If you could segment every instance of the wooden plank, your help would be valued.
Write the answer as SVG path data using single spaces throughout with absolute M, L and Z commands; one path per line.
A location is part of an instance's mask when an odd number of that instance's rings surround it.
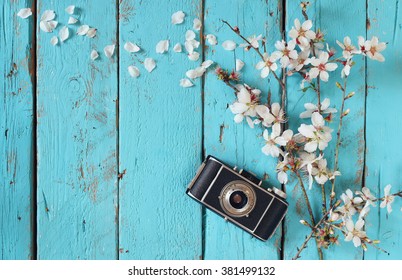
M 193 18 L 200 15 L 200 1 L 159 1 L 157 5 L 152 1 L 122 0 L 120 6 L 120 50 L 121 54 L 120 79 L 120 172 L 127 171 L 120 183 L 120 259 L 200 259 L 202 251 L 201 207 L 185 194 L 186 186 L 191 180 L 201 162 L 202 109 L 201 88 L 199 80 L 194 88 L 183 89 L 179 85 L 180 79 L 185 78 L 185 72 L 199 65 L 201 61 L 193 62 L 188 60 L 184 51 L 185 32 L 193 27 Z M 174 26 L 171 22 L 171 15 L 180 9 L 187 15 L 183 24 Z M 124 50 L 124 44 L 128 41 L 137 43 L 143 49 L 140 53 L 131 55 Z M 170 40 L 169 52 L 163 54 L 156 54 L 155 47 L 158 42 L 166 39 Z M 156 60 L 157 67 L 149 74 L 141 64 L 147 56 Z M 136 79 L 132 78 L 127 71 L 128 65 L 136 65 L 142 74 Z M 173 46 L 178 42 L 182 43 L 183 53 L 173 53 Z
M 356 190 L 361 189 L 364 160 L 364 129 L 365 73 L 364 60 L 358 58 L 348 81 L 348 92 L 355 91 L 355 96 L 347 101 L 346 108 L 350 108 L 350 114 L 345 118 L 341 136 L 341 143 L 339 155 L 339 166 L 342 176 L 337 178 L 335 191 L 337 199 L 346 189 Z M 312 1 L 308 9 L 309 18 L 313 20 L 314 29 L 319 28 L 325 33 L 326 42 L 337 50 L 336 58 L 341 56 L 340 48 L 336 45 L 336 40 L 343 41 L 344 36 L 350 36 L 357 46 L 357 36 L 365 34 L 366 26 L 365 0 L 354 1 L 342 0 L 337 2 L 321 1 Z M 295 180 L 287 185 L 287 191 L 292 209 L 287 216 L 286 225 L 285 258 L 289 259 L 293 257 L 310 230 L 299 223 L 300 219 L 310 220 L 300 188 Z M 300 91 L 300 77 L 294 77 L 288 78 L 288 114 L 290 127 L 296 132 L 301 123 L 307 123 L 307 119 L 300 121 L 299 114 L 304 111 L 304 103 L 308 102 L 317 103 L 316 93 L 310 90 L 305 93 Z M 362 250 L 354 248 L 353 244 L 343 242 L 344 236 L 339 234 L 340 245 L 324 251 L 324 259 L 362 259 Z M 335 85 L 337 81 L 343 83 L 341 77 L 341 67 L 332 73 L 328 82 L 321 82 L 322 98 L 328 97 L 331 101 L 331 105 L 340 110 L 342 99 L 342 95 Z M 325 149 L 324 153 L 330 168 L 334 167 L 334 152 L 336 144 L 336 134 L 339 122 L 339 111 L 334 117 L 334 121 L 328 125 L 333 129 L 332 135 L 333 139 L 329 147 Z M 304 22 L 300 7 L 299 2 L 287 1 L 287 19 L 286 30 L 290 30 L 294 24 L 294 19 L 297 18 Z M 308 192 L 315 216 L 318 221 L 321 217 L 321 191 L 319 185 L 315 185 Z M 313 240 L 302 254 L 302 259 L 317 259 L 318 257 L 315 241 Z M 325 187 L 328 195 L 331 191 L 331 184 L 327 183 Z
M 117 88 L 117 57 L 109 59 L 103 53 L 104 46 L 116 43 L 117 21 L 116 3 L 112 1 L 92 2 L 78 0 L 74 2 L 80 23 L 89 25 L 98 29 L 96 37 L 92 39 L 75 35 L 78 25 L 69 25 L 70 38 L 56 47 L 50 44 L 51 36 L 57 35 L 62 26 L 66 25 L 69 15 L 65 12 L 66 2 L 57 2 L 46 0 L 38 0 L 38 11 L 40 15 L 47 9 L 55 10 L 59 24 L 53 35 L 43 32 L 38 29 L 38 84 L 37 88 L 38 146 L 38 259 L 115 259 L 117 255 L 117 236 L 116 215 L 117 203 L 116 110 Z M 101 54 L 98 60 L 92 61 L 89 56 L 93 48 Z
M 231 69 L 235 68 L 235 59 L 238 58 L 247 63 L 241 76 L 245 83 L 262 90 L 262 100 L 266 100 L 268 89 L 272 92 L 273 101 L 279 101 L 278 88 L 275 82 L 270 82 L 259 77 L 259 71 L 254 68 L 256 64 L 261 58 L 253 51 L 245 52 L 240 47 L 232 53 L 223 49 L 221 44 L 228 39 L 243 43 L 229 28 L 222 23 L 221 18 L 239 27 L 243 35 L 249 36 L 263 34 L 269 43 L 280 38 L 280 12 L 278 8 L 278 1 L 248 1 L 244 0 L 234 1 L 216 1 L 206 0 L 205 29 L 205 34 L 213 34 L 217 36 L 219 45 L 206 48 L 206 58 L 217 62 L 221 67 Z M 206 154 L 211 154 L 234 166 L 238 166 L 255 173 L 259 178 L 264 178 L 264 186 L 272 185 L 280 187 L 275 174 L 276 160 L 265 156 L 260 150 L 263 145 L 261 128 L 253 130 L 246 124 L 236 124 L 233 119 L 234 116 L 228 108 L 234 99 L 233 91 L 216 78 L 213 73 L 209 73 L 206 78 L 205 89 L 205 112 L 204 125 Z M 268 242 L 264 243 L 231 224 L 226 222 L 222 218 L 207 210 L 206 215 L 205 236 L 205 259 L 280 259 L 281 237 L 280 227 Z
M 32 16 L 24 20 L 16 15 L 20 9 L 34 6 L 32 0 L 24 1 L 5 1 L 2 5 L 2 16 L 0 20 L 0 71 L 1 75 L 0 80 L 2 96 L 0 103 L 1 116 L 0 121 L 0 157 L 2 162 L 0 166 L 0 259 L 28 259 L 35 258 L 34 253 L 32 208 L 33 182 L 33 163 L 34 157 L 33 152 L 33 104 L 35 72 L 35 58 L 32 43 L 34 32 L 33 25 L 35 18 Z
M 400 116 L 400 105 L 402 101 L 400 80 L 402 75 L 401 63 L 402 57 L 402 42 L 401 37 L 402 15 L 402 9 L 400 1 L 368 1 L 368 17 L 370 24 L 370 28 L 367 33 L 367 39 L 371 39 L 373 35 L 379 37 L 381 42 L 387 42 L 387 48 L 383 53 L 386 62 L 381 63 L 367 59 L 367 98 L 366 121 L 366 133 L 367 145 L 366 168 L 367 172 L 366 185 L 380 196 L 384 196 L 384 187 L 388 184 L 392 185 L 392 193 L 401 190 L 402 175 L 400 171 L 402 154 L 399 149 L 402 132 L 402 124 Z M 369 246 L 368 250 L 365 254 L 365 259 L 402 259 L 401 229 L 402 220 L 400 209 L 401 203 L 400 198 L 395 198 L 392 212 L 388 215 L 386 209 L 373 208 L 367 219 L 366 228 L 369 237 L 381 240 L 379 246 L 388 251 L 389 255 L 381 252 Z

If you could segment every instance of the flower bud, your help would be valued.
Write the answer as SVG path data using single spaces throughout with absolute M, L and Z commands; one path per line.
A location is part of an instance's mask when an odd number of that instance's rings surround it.
M 343 90 L 343 89 L 342 85 L 338 82 L 336 82 L 336 85 L 339 89 Z
M 355 94 L 354 90 L 353 92 L 351 92 L 346 96 L 345 100 L 350 98 L 354 96 Z
M 235 33 L 239 34 L 240 32 L 239 28 L 237 27 L 239 26 L 234 26 L 233 29 Z
M 347 116 L 349 114 L 350 110 L 351 109 L 349 109 L 345 110 L 342 114 L 342 117 Z
M 304 220 L 300 220 L 300 223 L 304 225 L 308 226 L 308 223 Z

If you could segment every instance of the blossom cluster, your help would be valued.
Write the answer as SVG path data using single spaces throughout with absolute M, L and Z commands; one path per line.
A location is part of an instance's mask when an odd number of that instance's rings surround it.
M 323 195 L 323 218 L 319 224 L 310 224 L 304 220 L 300 221 L 311 228 L 318 248 L 327 248 L 332 244 L 340 243 L 335 231 L 340 231 L 345 237 L 345 241 L 352 241 L 356 247 L 361 246 L 366 249 L 368 244 L 375 246 L 380 241 L 369 239 L 364 229 L 365 219 L 370 210 L 377 202 L 381 202 L 380 207 L 385 208 L 391 213 L 391 204 L 396 196 L 402 196 L 402 192 L 390 194 L 390 185 L 385 186 L 384 197 L 375 198 L 366 187 L 354 194 L 350 189 L 341 195 L 341 203 L 334 203 L 336 177 L 342 175 L 337 165 L 337 151 L 335 157 L 335 164 L 330 167 L 324 153 L 333 138 L 333 130 L 329 125 L 336 115 L 341 122 L 337 132 L 336 152 L 339 148 L 342 120 L 351 110 L 344 107 L 347 100 L 353 97 L 355 92 L 346 93 L 346 82 L 357 56 L 366 57 L 383 63 L 385 59 L 381 52 L 386 49 L 386 44 L 374 36 L 369 41 L 359 35 L 355 45 L 349 36 L 337 42 L 341 55 L 337 56 L 335 49 L 326 44 L 325 35 L 318 29 L 314 31 L 312 21 L 307 19 L 303 23 L 297 18 L 288 34 L 289 41 L 281 40 L 274 44 L 275 50 L 271 53 L 266 52 L 266 41 L 261 35 L 248 37 L 240 36 L 247 43 L 238 45 L 248 51 L 254 49 L 261 59 L 254 67 L 260 71 L 259 76 L 264 79 L 272 74 L 286 93 L 286 85 L 278 76 L 277 71 L 287 76 L 300 75 L 302 92 L 311 90 L 317 94 L 317 104 L 311 103 L 304 104 L 305 111 L 299 115 L 302 122 L 295 132 L 287 127 L 288 118 L 280 103 L 263 103 L 260 90 L 240 81 L 238 70 L 229 71 L 221 68 L 216 69 L 216 75 L 235 91 L 236 99 L 229 107 L 234 116 L 235 123 L 246 122 L 250 128 L 262 127 L 264 143 L 261 148 L 262 154 L 279 159 L 276 169 L 278 181 L 282 184 L 288 183 L 290 174 L 297 177 L 303 189 L 303 180 L 307 178 L 309 190 L 315 184 L 322 187 Z M 342 105 L 339 110 L 333 107 L 329 98 L 321 98 L 320 82 L 328 82 L 339 67 L 341 77 L 344 81 L 344 86 L 337 82 L 336 87 L 342 91 Z M 238 46 L 235 42 L 228 40 L 221 45 L 230 52 Z M 326 184 L 331 185 L 329 213 L 324 191 Z M 307 193 L 305 196 L 312 222 L 315 223 Z M 240 34 L 239 28 L 227 24 L 235 33 Z M 263 51 L 259 48 L 264 45 Z

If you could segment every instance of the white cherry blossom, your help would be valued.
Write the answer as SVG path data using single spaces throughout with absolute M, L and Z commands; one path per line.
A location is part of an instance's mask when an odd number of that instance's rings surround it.
M 262 34 L 258 35 L 259 36 L 254 35 L 247 38 L 247 39 L 250 43 L 251 44 L 245 43 L 243 43 L 238 46 L 243 47 L 247 50 L 251 47 L 258 49 L 260 45 L 259 46 L 259 41 L 263 40 L 262 39 Z
M 353 55 L 361 53 L 360 52 L 360 50 L 353 45 L 352 46 L 351 40 L 349 36 L 346 36 L 343 41 L 343 43 L 339 42 L 338 40 L 336 41 L 338 45 L 342 48 L 343 51 L 342 54 L 345 59 L 350 59 Z
M 238 86 L 237 101 L 230 105 L 229 107 L 233 114 L 235 114 L 234 120 L 237 124 L 243 121 L 245 117 L 250 127 L 253 127 L 253 123 L 250 117 L 256 117 L 256 106 L 258 105 L 259 99 L 260 91 L 256 89 L 252 89 L 247 86 L 239 85 Z
M 321 159 L 322 159 L 323 155 L 318 156 L 318 157 L 313 153 L 304 152 L 300 152 L 299 155 L 301 163 L 299 168 L 302 169 L 306 169 L 308 175 L 309 183 L 309 189 L 313 188 L 312 187 L 313 181 L 312 169 L 313 171 L 313 164 L 317 161 Z M 299 137 L 297 136 L 299 135 L 295 135 L 295 138 Z
M 277 58 L 273 55 L 271 55 L 270 57 L 268 53 L 264 53 L 263 56 L 263 60 L 257 63 L 256 68 L 256 69 L 261 70 L 261 74 L 259 75 L 263 78 L 265 78 L 269 75 L 270 71 L 276 71 L 278 67 L 277 66 L 276 62 Z
M 354 224 L 352 219 L 348 219 L 345 221 L 346 235 L 345 241 L 353 241 L 354 246 L 357 247 L 361 246 L 363 240 L 367 237 L 366 233 L 362 230 L 365 224 L 364 220 L 360 219 Z
M 310 78 L 316 78 L 318 75 L 322 81 L 327 82 L 329 77 L 328 71 L 329 72 L 334 71 L 339 66 L 335 63 L 328 63 L 329 55 L 327 52 L 321 52 L 318 58 L 313 58 L 311 59 L 311 63 L 314 67 L 309 71 L 309 74 Z
M 265 145 L 263 146 L 262 151 L 265 155 L 270 155 L 273 157 L 278 157 L 282 152 L 279 147 L 282 146 L 286 146 L 287 142 L 292 138 L 293 134 L 292 130 L 287 130 L 283 132 L 282 137 L 281 134 L 281 130 L 280 125 L 281 124 L 277 123 L 272 126 L 272 131 L 270 135 L 269 134 L 267 129 L 265 129 L 263 133 L 263 137 L 265 141 Z
M 295 39 L 297 44 L 305 47 L 308 46 L 311 40 L 315 39 L 316 36 L 314 31 L 310 30 L 312 27 L 312 21 L 310 20 L 304 21 L 302 25 L 299 20 L 300 19 L 295 19 L 294 23 L 294 27 L 290 30 L 289 35 L 292 39 Z
M 311 59 L 309 58 L 310 54 L 310 51 L 302 51 L 298 53 L 297 59 L 292 59 L 290 60 L 289 69 L 291 70 L 300 71 L 303 67 L 308 65 L 311 63 Z
M 306 110 L 300 114 L 300 118 L 310 118 L 314 112 L 319 112 L 318 107 L 316 104 L 310 103 L 305 103 L 304 106 Z M 330 108 L 330 100 L 329 98 L 325 98 L 321 103 L 321 114 L 332 114 L 337 112 L 338 111 L 334 108 Z
M 307 138 L 307 142 L 304 147 L 305 151 L 310 152 L 310 153 L 314 152 L 318 149 L 322 151 L 328 146 L 328 142 L 332 139 L 331 133 L 333 130 L 326 126 L 325 127 L 325 122 L 323 117 L 317 112 L 312 113 L 312 125 L 301 124 L 298 130 L 303 136 Z
M 365 51 L 366 49 L 366 54 L 370 59 L 379 61 L 380 62 L 384 62 L 385 60 L 384 56 L 379 52 L 381 52 L 386 49 L 386 43 L 382 42 L 379 42 L 379 41 L 378 37 L 374 36 L 373 36 L 371 40 L 367 40 L 364 45 Z
M 384 189 L 384 198 L 381 203 L 380 206 L 382 208 L 388 207 L 387 208 L 387 212 L 390 213 L 392 212 L 392 208 L 391 204 L 392 204 L 395 198 L 394 196 L 390 194 L 390 191 L 392 186 L 389 183 Z
M 291 62 L 291 60 L 295 60 L 298 59 L 298 54 L 296 50 L 294 49 L 296 45 L 295 46 L 295 41 L 292 40 L 287 43 L 283 40 L 281 41 L 277 41 L 275 44 L 275 48 L 278 50 L 273 53 L 273 54 L 276 58 L 280 59 L 281 66 L 282 68 L 286 68 Z
M 376 197 L 375 196 L 371 194 L 371 192 L 367 187 L 363 187 L 362 190 L 363 191 L 356 191 L 355 193 L 361 197 L 363 201 L 365 201 L 369 203 L 370 205 L 375 206 L 377 206 L 376 205 L 374 201 L 375 199 L 376 201 Z
M 277 176 L 278 181 L 282 184 L 286 184 L 288 181 L 287 169 L 288 161 L 288 153 L 286 153 L 282 161 L 279 161 L 276 168 Z
M 256 111 L 258 115 L 262 118 L 262 125 L 266 127 L 271 127 L 275 120 L 275 118 L 271 113 L 268 107 L 264 105 L 257 105 L 256 107 Z
M 351 68 L 354 64 L 354 62 L 350 59 L 345 60 L 347 61 L 342 62 L 342 63 L 344 66 L 341 72 L 341 77 L 344 78 L 348 76 L 349 76 Z

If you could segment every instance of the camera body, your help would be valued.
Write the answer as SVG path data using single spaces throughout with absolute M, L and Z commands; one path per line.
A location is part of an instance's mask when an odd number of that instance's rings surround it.
M 286 194 L 277 189 L 263 189 L 261 186 L 262 181 L 249 172 L 242 170 L 238 171 L 234 168 L 230 167 L 214 157 L 208 156 L 198 170 L 196 175 L 189 185 L 186 191 L 188 195 L 214 212 L 261 240 L 266 241 L 271 237 L 283 219 L 287 211 L 288 205 L 286 201 Z

